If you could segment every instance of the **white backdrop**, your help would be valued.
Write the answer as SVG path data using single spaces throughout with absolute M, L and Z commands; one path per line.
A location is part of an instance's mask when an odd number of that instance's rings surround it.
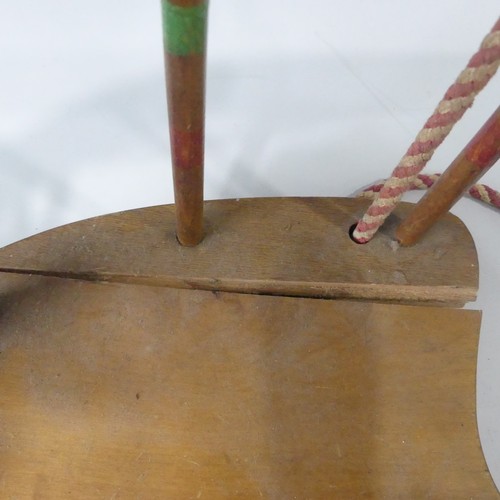
M 358 188 L 389 174 L 449 85 L 459 73 L 499 15 L 498 0 L 409 0 L 405 2 L 356 0 L 252 0 L 212 0 L 210 22 L 207 111 L 206 198 L 284 195 L 349 196 Z M 172 202 L 173 195 L 170 175 L 159 0 L 89 0 L 82 2 L 63 0 L 0 0 L 0 246 L 67 222 L 124 209 Z M 500 213 L 464 199 L 452 210 L 467 223 L 477 244 L 481 267 L 480 298 L 472 307 L 484 310 L 478 372 L 478 418 L 483 447 L 495 481 L 500 485 L 500 348 L 499 313 L 500 267 L 497 251 L 500 246 Z M 438 151 L 425 171 L 442 171 L 499 104 L 500 76 L 496 76 Z M 485 175 L 484 182 L 500 189 L 500 166 Z M 421 195 L 414 193 L 405 198 L 414 201 Z

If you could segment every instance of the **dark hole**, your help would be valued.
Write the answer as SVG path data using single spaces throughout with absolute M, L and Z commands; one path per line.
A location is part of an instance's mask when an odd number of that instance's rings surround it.
M 350 227 L 348 233 L 350 238 L 354 243 L 359 244 L 365 244 L 368 242 L 363 242 L 363 243 L 356 240 L 353 235 L 355 229 L 358 223 L 359 222 L 356 222 Z

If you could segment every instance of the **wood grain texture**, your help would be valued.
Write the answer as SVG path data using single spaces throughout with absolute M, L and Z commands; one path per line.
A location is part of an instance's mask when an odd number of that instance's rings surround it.
M 475 299 L 478 283 L 478 261 L 473 241 L 465 226 L 453 215 L 444 216 L 423 241 L 411 248 L 399 248 L 394 239 L 394 228 L 411 208 L 411 204 L 402 204 L 373 241 L 365 245 L 357 245 L 348 237 L 348 230 L 361 216 L 369 203 L 365 200 L 345 198 L 268 198 L 214 201 L 205 202 L 207 235 L 204 241 L 196 248 L 183 248 L 176 242 L 174 206 L 161 206 L 134 210 L 95 218 L 54 229 L 11 245 L 0 250 L 0 270 L 61 276 L 100 281 L 109 281 L 236 292 L 421 303 L 462 304 Z
M 222 293 L 3 274 L 0 278 L 0 489 L 2 498 L 142 498 L 153 499 L 176 498 L 313 498 L 464 498 L 489 499 L 498 497 L 480 449 L 475 418 L 475 371 L 480 315 L 477 311 Z

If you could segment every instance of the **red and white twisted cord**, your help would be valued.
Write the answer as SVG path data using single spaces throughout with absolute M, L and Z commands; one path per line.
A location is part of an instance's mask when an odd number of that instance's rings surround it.
M 466 192 L 469 196 L 493 207 L 500 209 L 500 192 L 495 190 L 488 186 L 483 184 L 475 184 Z M 413 180 L 408 190 L 424 190 L 430 188 L 435 182 L 439 178 L 440 174 L 418 174 Z M 370 199 L 374 199 L 384 186 L 385 181 L 380 181 L 382 182 L 370 186 L 362 190 L 357 196 Z
M 369 241 L 394 209 L 404 193 L 414 184 L 416 177 L 426 165 L 436 149 L 447 136 L 455 124 L 472 104 L 475 97 L 494 75 L 500 64 L 500 18 L 491 31 L 484 39 L 479 49 L 470 60 L 466 68 L 462 71 L 453 85 L 449 88 L 432 115 L 427 121 L 406 153 L 385 183 L 361 220 L 356 227 L 353 233 L 353 238 L 360 243 L 365 243 Z

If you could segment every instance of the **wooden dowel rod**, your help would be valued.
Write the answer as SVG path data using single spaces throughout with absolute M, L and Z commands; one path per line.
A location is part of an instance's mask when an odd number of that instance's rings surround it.
M 177 237 L 181 244 L 187 246 L 196 246 L 203 238 L 203 190 L 205 90 L 206 44 L 208 0 L 162 0 L 163 27 L 167 94 L 176 211 Z
M 396 230 L 396 238 L 402 246 L 409 246 L 415 244 L 434 223 L 440 216 L 447 212 L 469 187 L 479 179 L 500 157 L 500 106 L 459 155 L 441 176 L 434 185 L 416 205 L 412 211 Z

